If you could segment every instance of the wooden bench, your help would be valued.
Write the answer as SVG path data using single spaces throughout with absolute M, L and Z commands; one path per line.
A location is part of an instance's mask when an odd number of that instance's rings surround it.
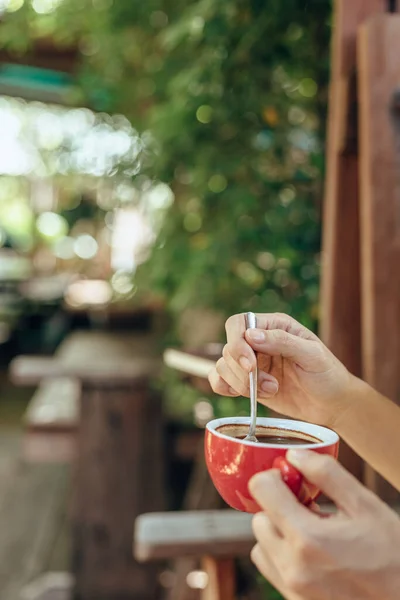
M 80 420 L 79 401 L 81 390 L 79 379 L 61 378 L 47 378 L 42 380 L 29 403 L 24 418 L 24 431 L 22 453 L 25 461 L 29 463 L 70 463 L 76 458 L 77 448 L 77 434 Z M 194 429 L 189 431 L 183 431 L 177 434 L 173 441 L 171 449 L 173 457 L 185 461 L 193 461 L 196 457 L 196 451 L 202 434 L 201 430 Z
M 40 463 L 46 463 L 50 462 L 59 463 L 71 462 L 76 456 L 77 443 L 76 439 L 79 422 L 79 401 L 81 390 L 79 381 L 71 378 L 57 378 L 53 379 L 43 379 L 40 383 L 29 404 L 24 419 L 25 433 L 23 443 L 23 456 L 27 462 Z
M 154 565 L 142 566 L 133 560 L 131 552 L 131 532 L 136 516 L 148 510 L 162 510 L 164 490 L 163 471 L 163 423 L 161 397 L 151 388 L 151 382 L 160 365 L 154 340 L 149 335 L 93 331 L 75 333 L 68 337 L 55 358 L 19 357 L 11 364 L 11 376 L 16 384 L 35 385 L 53 379 L 50 389 L 57 393 L 57 378 L 79 381 L 80 395 L 78 404 L 80 417 L 76 438 L 73 509 L 73 574 L 75 578 L 75 595 L 82 600 L 107 600 L 111 597 L 139 597 L 144 600 L 153 600 L 157 584 Z
M 251 525 L 252 515 L 238 512 L 230 509 L 221 510 L 202 510 L 144 514 L 136 519 L 133 548 L 136 559 L 142 562 L 161 560 L 181 560 L 184 556 L 186 561 L 191 560 L 191 569 L 195 569 L 200 559 L 201 569 L 198 587 L 201 591 L 201 600 L 233 600 L 237 599 L 235 563 L 239 558 L 248 558 L 255 541 Z M 174 587 L 171 597 L 175 600 L 192 596 L 188 592 L 188 571 L 185 572 L 186 590 Z M 331 504 L 323 504 L 320 511 L 328 515 L 334 513 L 337 509 Z M 179 571 L 175 574 L 179 577 L 183 573 Z
M 203 582 L 199 581 L 199 588 L 203 587 L 201 595 L 202 600 L 235 600 L 235 559 L 242 556 L 248 556 L 254 544 L 254 538 L 251 528 L 251 516 L 231 510 L 216 510 L 214 511 L 186 511 L 174 513 L 145 514 L 136 519 L 134 547 L 134 553 L 138 561 L 167 560 L 188 557 L 201 559 L 202 571 L 205 575 Z

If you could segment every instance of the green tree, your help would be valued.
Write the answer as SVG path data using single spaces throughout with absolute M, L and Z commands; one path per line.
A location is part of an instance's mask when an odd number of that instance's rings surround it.
M 152 257 L 139 274 L 139 281 L 164 294 L 172 311 L 176 313 L 188 306 L 216 307 L 227 314 L 240 310 L 288 311 L 313 328 L 317 319 L 320 236 L 320 213 L 323 136 L 323 121 L 327 81 L 330 2 L 319 0 L 197 0 L 150 0 L 145 3 L 133 0 L 65 0 L 51 14 L 36 14 L 28 2 L 4 21 L 0 41 L 9 49 L 24 50 L 37 38 L 50 33 L 60 47 L 76 43 L 82 58 L 75 102 L 88 101 L 93 108 L 125 113 L 140 130 L 152 132 L 146 138 L 148 150 L 139 179 L 143 173 L 169 183 L 175 194 L 175 204 L 170 208 Z M 18 35 L 18 26 L 30 33 Z

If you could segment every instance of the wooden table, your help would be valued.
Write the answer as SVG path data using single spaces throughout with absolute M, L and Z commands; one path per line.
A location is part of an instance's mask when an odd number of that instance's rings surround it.
M 73 572 L 76 578 L 74 599 L 79 600 L 108 600 L 113 599 L 154 600 L 157 583 L 153 566 L 141 565 L 132 558 L 132 534 L 135 518 L 142 513 L 163 509 L 163 427 L 161 399 L 151 388 L 151 381 L 159 366 L 154 340 L 148 335 L 104 332 L 77 332 L 67 338 L 56 358 L 20 357 L 12 363 L 11 374 L 17 384 L 35 384 L 45 378 L 70 377 L 80 382 L 80 421 L 77 438 L 77 455 L 74 482 L 73 515 Z

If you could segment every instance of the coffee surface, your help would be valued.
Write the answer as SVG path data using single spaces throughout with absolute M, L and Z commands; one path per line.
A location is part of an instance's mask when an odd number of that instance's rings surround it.
M 301 445 L 318 443 L 317 440 L 311 440 L 298 437 L 291 436 L 269 435 L 257 435 L 257 439 L 259 443 L 273 444 L 280 445 Z M 243 439 L 247 436 L 231 436 L 237 439 Z
M 322 441 L 308 433 L 285 429 L 278 427 L 268 427 L 258 425 L 256 429 L 256 437 L 260 443 L 276 445 L 306 445 L 317 444 Z M 217 431 L 229 437 L 238 439 L 239 440 L 244 440 L 248 433 L 250 427 L 246 424 L 225 424 L 217 428 Z

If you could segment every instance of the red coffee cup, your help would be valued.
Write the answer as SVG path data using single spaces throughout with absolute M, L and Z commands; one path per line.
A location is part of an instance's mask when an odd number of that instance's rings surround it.
M 248 416 L 210 420 L 206 427 L 205 440 L 205 455 L 207 467 L 215 487 L 228 505 L 237 510 L 252 513 L 258 512 L 260 508 L 251 496 L 248 487 L 249 480 L 257 473 L 273 468 L 280 468 L 283 478 L 302 503 L 307 505 L 317 498 L 320 492 L 316 486 L 304 480 L 298 471 L 284 459 L 288 448 L 307 449 L 338 458 L 339 436 L 333 431 L 324 427 L 300 421 L 274 418 L 257 418 L 257 426 L 256 437 L 269 436 L 269 435 L 287 438 L 297 438 L 296 446 L 290 443 L 259 443 L 246 441 L 239 438 L 248 434 L 249 422 Z M 304 439 L 304 444 L 298 441 Z

